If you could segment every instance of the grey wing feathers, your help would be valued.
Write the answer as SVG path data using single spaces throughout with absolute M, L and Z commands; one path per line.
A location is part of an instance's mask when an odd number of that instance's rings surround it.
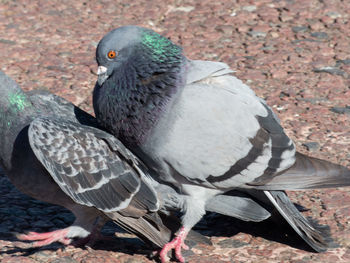
M 267 164 L 267 167 L 264 172 L 262 176 L 259 177 L 260 180 L 265 178 L 269 178 L 273 177 L 276 173 L 289 167 L 293 165 L 295 161 L 295 152 L 296 154 L 295 146 L 292 140 L 284 133 L 283 129 L 280 124 L 278 119 L 271 109 L 263 102 L 262 103 L 268 113 L 267 117 L 257 117 L 261 127 L 257 134 L 261 133 L 265 135 L 271 143 L 271 156 Z M 255 146 L 255 143 L 252 145 Z
M 196 60 L 188 60 L 188 69 L 186 83 L 188 84 L 205 79 L 205 78 L 213 76 L 214 77 L 232 73 L 234 72 L 227 64 L 219 62 L 208 61 Z
M 278 174 L 271 178 L 261 178 L 248 185 L 254 188 L 261 190 L 293 190 L 306 189 L 323 188 L 349 186 L 350 184 L 350 170 L 342 166 L 331 163 L 330 162 L 307 156 L 297 152 L 296 157 L 296 161 L 294 165 L 288 169 Z
M 270 178 L 275 174 L 292 166 L 295 160 L 295 147 L 293 143 L 284 132 L 277 117 L 272 111 L 249 87 L 233 76 L 227 64 L 207 61 L 189 61 L 187 69 L 187 85 L 181 96 L 181 101 L 177 105 L 180 117 L 174 117 L 173 132 L 169 134 L 172 152 L 165 157 L 175 170 L 188 179 L 196 182 L 200 181 L 207 186 L 214 186 L 221 189 L 227 189 L 254 181 L 258 177 Z M 188 165 L 184 159 L 181 166 L 177 165 L 174 160 L 180 159 L 185 153 L 192 161 Z M 202 138 L 207 144 L 199 146 L 199 142 L 195 143 L 196 137 Z M 208 154 L 215 148 L 223 149 L 213 156 Z M 196 151 L 196 156 L 192 157 L 191 153 Z M 194 167 L 201 167 L 194 171 Z
M 249 152 L 243 157 L 235 162 L 226 173 L 219 176 L 211 176 L 207 177 L 207 180 L 214 185 L 220 185 L 221 182 L 227 180 L 236 175 L 245 173 L 248 169 L 254 172 L 254 166 L 258 163 L 263 164 L 265 169 L 261 171 L 260 176 L 256 179 L 260 180 L 271 179 L 274 175 L 280 171 L 290 167 L 295 161 L 295 147 L 293 141 L 284 133 L 283 129 L 280 125 L 278 120 L 271 109 L 263 103 L 262 104 L 268 113 L 266 117 L 260 116 L 256 117 L 259 123 L 260 127 L 253 138 L 249 138 L 251 145 Z M 269 156 L 269 158 L 265 158 L 264 155 Z M 258 171 L 255 172 L 259 175 Z
M 232 151 L 231 155 L 228 150 L 224 156 L 215 155 L 219 159 L 205 170 L 212 169 L 212 174 L 208 174 L 204 181 L 219 188 L 229 188 L 243 182 L 241 187 L 254 188 L 262 190 L 289 190 L 346 186 L 350 185 L 350 171 L 343 167 L 297 153 L 293 142 L 284 132 L 277 117 L 264 101 L 260 99 L 245 85 L 233 76 L 229 76 L 228 68 L 226 64 L 207 61 L 189 61 L 187 79 L 187 84 L 192 83 L 192 90 L 195 86 L 196 93 L 188 92 L 188 96 L 205 92 L 209 93 L 210 87 L 220 87 L 213 89 L 212 97 L 202 97 L 208 100 L 214 100 L 214 96 L 225 90 L 230 91 L 219 96 L 221 104 L 237 105 L 236 109 L 232 106 L 231 111 L 236 112 L 245 109 L 239 116 L 245 116 L 244 120 L 237 117 L 241 122 L 248 121 L 244 125 L 234 124 L 227 134 L 231 134 L 235 131 L 238 136 L 245 134 L 241 143 L 238 139 L 233 145 L 220 145 L 216 142 L 213 144 L 225 150 L 235 148 L 236 152 Z M 232 163 L 225 172 L 219 171 L 214 168 L 216 163 L 225 160 L 227 154 L 235 157 L 227 160 Z M 209 87 L 200 90 L 200 84 L 208 83 Z M 225 139 L 226 133 L 215 133 Z M 217 124 L 204 127 L 219 127 L 225 130 Z M 226 94 L 231 99 L 224 103 Z M 205 173 L 198 178 L 203 181 Z M 239 147 L 243 147 L 243 151 L 239 152 Z M 210 143 L 210 136 L 205 140 Z M 206 112 L 205 116 L 209 116 L 210 112 Z M 216 119 L 214 115 L 209 120 Z M 225 127 L 232 124 L 228 122 Z M 221 112 L 227 111 L 226 107 Z M 253 125 L 256 120 L 258 125 Z M 253 104 L 257 107 L 249 107 Z M 192 98 L 191 102 L 197 100 Z M 177 142 L 182 139 L 177 138 Z M 207 122 L 200 125 L 205 125 Z
M 322 226 L 319 226 L 313 223 L 304 217 L 298 210 L 283 191 L 264 191 L 265 194 L 279 212 L 304 241 L 310 245 L 315 251 L 320 252 L 325 251 L 328 247 L 331 241 L 329 236 L 331 234 L 326 231 L 326 229 L 322 229 Z
M 30 144 L 35 154 L 49 172 L 61 189 L 77 203 L 89 206 L 93 206 L 105 212 L 109 212 L 118 211 L 127 207 L 133 198 L 139 191 L 141 187 L 141 183 L 140 174 L 128 163 L 129 159 L 114 150 L 125 150 L 115 145 L 112 150 L 105 139 L 97 136 L 101 135 L 108 138 L 113 136 L 93 128 L 62 120 L 53 120 L 41 118 L 33 121 L 30 125 L 28 133 Z M 154 191 L 150 189 L 147 193 L 151 195 L 144 203 L 150 211 L 155 211 L 158 209 L 158 201 Z

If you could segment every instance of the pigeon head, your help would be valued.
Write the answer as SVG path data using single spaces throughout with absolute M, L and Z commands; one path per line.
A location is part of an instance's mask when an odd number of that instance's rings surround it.
M 22 91 L 15 81 L 2 72 L 0 70 L 0 163 L 2 167 L 7 168 L 11 167 L 11 163 L 12 153 L 15 141 L 19 133 L 31 120 L 31 116 L 34 108 L 31 102 L 28 98 L 26 94 Z
M 18 87 L 17 83 L 4 73 L 0 71 L 0 103 L 1 107 L 3 110 L 9 108 L 13 106 L 16 108 L 21 108 L 22 105 L 24 107 L 26 103 L 24 99 L 20 99 L 21 96 L 17 96 L 17 94 L 19 94 L 23 91 Z
M 95 113 L 101 125 L 126 143 L 140 142 L 147 136 L 148 132 L 166 109 L 168 103 L 179 88 L 183 87 L 185 75 L 183 73 L 186 63 L 186 59 L 182 53 L 182 48 L 173 43 L 168 39 L 149 29 L 136 26 L 124 26 L 111 31 L 99 42 L 96 53 L 96 58 L 98 65 L 98 79 L 94 90 L 93 101 Z
M 144 77 L 155 72 L 164 71 L 168 64 L 178 63 L 182 57 L 182 48 L 173 43 L 167 38 L 160 35 L 152 30 L 137 26 L 124 26 L 113 30 L 103 37 L 101 41 L 99 42 L 96 53 L 96 58 L 98 65 L 98 84 L 102 85 L 106 79 L 112 75 L 114 71 L 121 67 L 133 67 L 138 73 L 140 77 Z
M 15 81 L 2 72 L 0 70 L 0 126 L 4 128 L 10 128 L 17 118 L 20 118 L 26 115 L 26 112 L 33 107 L 31 102 L 20 88 Z

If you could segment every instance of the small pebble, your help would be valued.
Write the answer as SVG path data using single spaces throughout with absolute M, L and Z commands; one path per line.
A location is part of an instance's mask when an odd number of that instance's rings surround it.
M 267 33 L 258 31 L 249 31 L 248 34 L 249 35 L 253 37 L 259 38 L 263 38 L 266 37 Z
M 309 31 L 309 28 L 305 26 L 294 26 L 293 28 L 292 26 L 292 31 L 295 33 L 301 33 Z
M 347 107 L 332 107 L 330 110 L 335 113 L 342 114 L 346 114 L 350 115 L 350 106 L 345 106 Z
M 313 32 L 312 31 L 311 36 L 316 38 L 319 39 L 328 39 L 328 34 L 325 32 Z
M 319 149 L 320 147 L 319 143 L 315 142 L 306 142 L 302 144 L 308 151 L 315 151 Z
M 244 6 L 243 5 L 242 10 L 250 12 L 256 11 L 255 10 L 258 8 L 254 5 L 250 5 L 248 6 Z

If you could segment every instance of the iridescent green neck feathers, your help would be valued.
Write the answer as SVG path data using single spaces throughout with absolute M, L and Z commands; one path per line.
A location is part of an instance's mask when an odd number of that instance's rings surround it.
M 180 61 L 181 58 L 182 48 L 178 46 L 173 43 L 168 39 L 154 32 L 149 30 L 145 30 L 141 37 L 141 43 L 143 47 L 147 49 L 151 54 L 154 61 L 159 62 L 175 63 Z

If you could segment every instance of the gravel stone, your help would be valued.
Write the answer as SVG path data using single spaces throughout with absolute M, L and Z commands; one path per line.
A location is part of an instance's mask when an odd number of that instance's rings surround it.
M 350 115 L 350 106 L 345 106 L 347 107 L 332 107 L 330 110 L 333 112 L 341 114 L 346 114 Z
M 348 72 L 347 74 L 346 72 L 342 70 L 337 67 L 329 66 L 324 66 L 326 67 L 317 68 L 313 69 L 314 72 L 319 73 L 328 73 L 333 75 L 337 75 L 346 77 L 348 76 Z
M 77 263 L 77 261 L 70 257 L 66 256 L 62 257 L 61 257 L 57 259 L 55 259 L 49 262 L 50 263 Z
M 329 36 L 328 35 L 326 32 L 312 32 L 310 35 L 313 37 L 320 39 L 328 39 Z
M 35 263 L 35 261 L 27 257 L 22 256 L 16 257 L 9 257 L 8 256 L 4 257 L 1 261 L 1 263 Z
M 320 146 L 321 145 L 317 142 L 306 142 L 302 144 L 308 151 L 314 151 L 319 150 Z
M 337 63 L 341 63 L 346 65 L 350 65 L 350 59 L 345 59 L 343 60 L 338 60 Z
M 5 39 L 0 39 L 0 43 L 10 45 L 15 45 L 16 43 L 17 42 Z
M 254 5 L 250 5 L 248 6 L 244 6 L 243 5 L 242 10 L 250 12 L 256 11 L 255 10 L 258 8 Z
M 253 37 L 260 38 L 260 37 L 262 38 L 266 37 L 267 33 L 258 31 L 249 31 L 248 34 Z
M 310 29 L 306 26 L 294 26 L 293 28 L 292 26 L 292 31 L 295 33 L 302 33 L 310 31 L 308 30 Z
M 224 240 L 223 240 L 219 242 L 218 243 L 219 246 L 223 248 L 238 248 L 243 247 L 249 245 L 248 243 L 240 241 L 241 240 L 230 239 L 226 239 Z
M 329 11 L 331 12 L 327 12 L 326 15 L 334 19 L 342 17 L 342 16 L 339 12 L 333 11 Z

